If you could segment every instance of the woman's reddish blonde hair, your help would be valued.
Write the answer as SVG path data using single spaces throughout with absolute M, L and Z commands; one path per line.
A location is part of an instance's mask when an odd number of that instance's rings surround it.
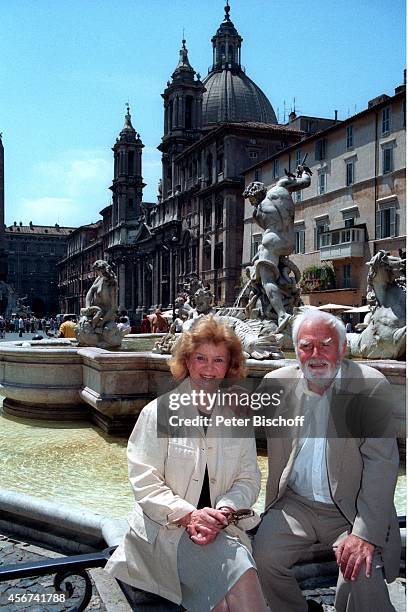
M 181 380 L 185 378 L 190 374 L 187 367 L 187 361 L 195 350 L 201 345 L 205 343 L 211 343 L 216 345 L 223 344 L 226 346 L 229 352 L 230 362 L 226 377 L 236 379 L 245 377 L 247 373 L 243 351 L 241 343 L 239 339 L 231 327 L 223 322 L 219 321 L 212 316 L 203 316 L 198 319 L 188 331 L 184 331 L 174 347 L 172 357 L 169 363 L 170 369 L 174 379 Z

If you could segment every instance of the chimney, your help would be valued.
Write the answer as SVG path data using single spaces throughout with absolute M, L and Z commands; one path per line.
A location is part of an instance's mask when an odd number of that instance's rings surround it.
M 334 110 L 335 120 L 336 123 L 338 120 L 338 110 Z

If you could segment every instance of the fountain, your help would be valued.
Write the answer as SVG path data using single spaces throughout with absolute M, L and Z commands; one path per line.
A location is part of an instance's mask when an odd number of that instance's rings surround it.
M 117 303 L 117 280 L 106 262 L 99 261 L 94 264 L 97 276 L 87 295 L 78 330 L 79 346 L 68 340 L 58 341 L 5 342 L 0 345 L 0 382 L 5 412 L 16 416 L 55 420 L 91 420 L 108 433 L 124 433 L 130 430 L 143 406 L 150 400 L 171 388 L 172 382 L 167 363 L 171 349 L 177 337 L 174 328 L 169 335 L 159 335 L 154 352 L 135 352 L 130 350 L 135 341 L 135 336 L 124 337 L 114 322 Z M 234 328 L 248 357 L 249 378 L 261 379 L 267 372 L 290 364 L 291 360 L 283 359 L 282 347 L 290 344 L 290 321 L 299 304 L 298 270 L 290 259 L 294 242 L 294 205 L 291 193 L 310 185 L 310 171 L 304 164 L 298 167 L 296 176 L 288 172 L 268 192 L 262 182 L 251 183 L 244 192 L 254 207 L 254 218 L 263 230 L 262 244 L 247 271 L 248 281 L 233 307 L 218 310 L 215 314 Z M 400 438 L 405 438 L 405 408 L 403 394 L 405 382 L 405 362 L 395 360 L 401 353 L 405 338 L 405 311 L 402 297 L 405 293 L 405 277 L 402 282 L 402 261 L 380 252 L 369 263 L 369 284 L 376 301 L 368 329 L 357 338 L 349 334 L 351 354 L 380 359 L 366 363 L 382 372 L 399 392 L 395 410 Z M 211 289 L 202 283 L 196 274 L 192 274 L 176 304 L 188 317 L 182 328 L 187 330 L 196 317 L 213 312 Z

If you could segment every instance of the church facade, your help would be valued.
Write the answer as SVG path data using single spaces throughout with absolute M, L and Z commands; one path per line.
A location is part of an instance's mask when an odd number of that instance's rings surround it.
M 185 40 L 183 40 L 178 63 L 162 94 L 164 105 L 164 132 L 159 148 L 162 154 L 162 173 L 157 204 L 142 203 L 142 141 L 132 125 L 129 109 L 125 118 L 125 124 L 114 146 L 114 179 L 112 185 L 112 204 L 102 210 L 102 243 L 104 255 L 116 268 L 119 284 L 119 305 L 137 319 L 142 313 L 158 306 L 171 307 L 191 272 L 196 272 L 213 291 L 218 304 L 229 304 L 235 300 L 240 285 L 244 223 L 244 171 L 247 167 L 300 140 L 303 132 L 277 123 L 275 113 L 267 97 L 246 74 L 241 64 L 241 37 L 232 22 L 227 4 L 223 21 L 212 39 L 212 67 L 204 79 L 191 67 Z M 68 246 L 68 256 L 61 266 L 61 283 L 66 282 L 66 267 L 73 267 Z M 82 303 L 84 297 L 77 301 L 71 296 L 70 303 Z
M 272 105 L 261 90 L 247 75 L 241 63 L 241 45 L 243 40 L 230 18 L 230 8 L 227 3 L 223 20 L 212 39 L 212 66 L 203 80 L 191 65 L 185 40 L 182 41 L 178 62 L 162 94 L 164 109 L 164 130 L 159 149 L 162 154 L 162 174 L 156 203 L 143 203 L 142 152 L 143 144 L 133 125 L 128 107 L 124 126 L 114 146 L 114 179 L 111 187 L 112 203 L 101 211 L 102 219 L 101 241 L 103 257 L 113 264 L 118 276 L 120 309 L 126 309 L 134 320 L 157 307 L 170 308 L 192 272 L 198 273 L 202 280 L 214 292 L 216 305 L 231 305 L 240 291 L 245 217 L 243 195 L 245 169 L 299 142 L 306 133 L 304 127 L 278 124 Z M 67 283 L 67 270 L 74 267 L 68 244 L 68 256 L 60 265 L 61 286 Z M 69 301 L 83 307 L 84 295 L 71 294 Z

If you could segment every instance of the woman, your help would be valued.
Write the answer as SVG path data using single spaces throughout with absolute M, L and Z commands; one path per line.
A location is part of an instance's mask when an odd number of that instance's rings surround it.
M 183 606 L 191 612 L 222 611 L 264 612 L 266 608 L 252 557 L 249 551 L 249 541 L 243 529 L 253 527 L 257 522 L 255 518 L 243 520 L 239 526 L 228 525 L 227 517 L 232 510 L 250 508 L 257 498 L 260 487 L 260 474 L 256 460 L 255 438 L 230 438 L 211 436 L 211 424 L 206 431 L 204 425 L 182 429 L 182 436 L 158 435 L 158 419 L 174 399 L 188 393 L 190 400 L 179 414 L 193 418 L 202 415 L 208 417 L 223 413 L 226 409 L 215 406 L 213 413 L 205 406 L 193 406 L 193 391 L 214 391 L 222 378 L 236 379 L 245 376 L 244 359 L 240 342 L 231 329 L 211 317 L 202 317 L 180 338 L 170 363 L 173 376 L 182 382 L 176 390 L 150 403 L 144 408 L 130 437 L 128 448 L 129 475 L 137 503 L 129 521 L 129 528 L 122 542 L 105 568 L 115 577 L 138 588 L 155 593 Z

